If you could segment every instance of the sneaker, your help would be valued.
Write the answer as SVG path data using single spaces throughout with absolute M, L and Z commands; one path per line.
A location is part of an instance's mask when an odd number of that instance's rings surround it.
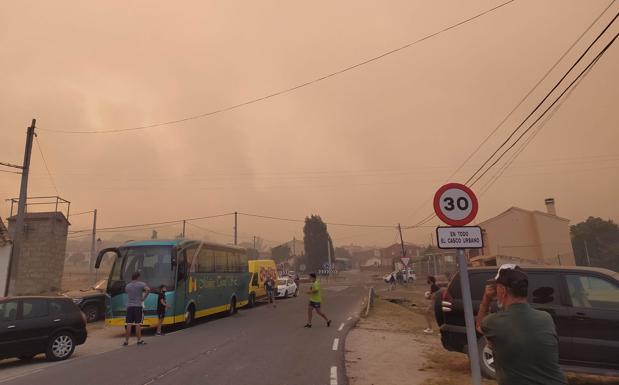
M 128 342 L 126 341 L 124 342 L 123 342 L 122 346 L 128 346 Z
M 330 327 L 332 321 L 330 320 L 328 320 L 327 323 L 327 327 Z
M 312 326 L 312 325 L 308 323 L 309 324 L 307 324 L 303 327 L 307 328 L 311 328 Z
M 137 345 L 144 345 L 147 343 L 143 340 L 139 340 L 137 343 Z
M 433 332 L 433 330 L 429 328 L 425 328 L 423 332 L 427 334 L 432 334 Z

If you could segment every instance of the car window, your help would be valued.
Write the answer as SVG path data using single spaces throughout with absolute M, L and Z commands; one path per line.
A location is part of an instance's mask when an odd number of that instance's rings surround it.
M 484 289 L 486 285 L 486 281 L 492 278 L 496 274 L 492 272 L 475 272 L 469 274 L 472 299 L 475 300 L 481 300 L 483 296 Z M 460 275 L 456 275 L 449 285 L 449 293 L 452 298 L 457 299 L 461 299 L 462 295 L 460 279 Z
M 558 275 L 549 273 L 528 273 L 528 279 L 529 283 L 528 288 L 528 299 L 530 303 L 537 304 L 554 304 L 559 305 L 561 304 L 560 293 L 560 281 Z
M 0 322 L 10 322 L 15 320 L 17 316 L 17 305 L 18 307 L 17 301 L 6 301 L 0 303 Z
M 619 309 L 619 287 L 608 281 L 598 277 L 583 275 L 567 275 L 566 277 L 569 295 L 573 306 L 578 307 L 604 309 L 615 310 Z
M 48 315 L 48 301 L 41 299 L 23 299 L 22 302 L 22 319 L 32 319 L 37 318 L 44 317 Z

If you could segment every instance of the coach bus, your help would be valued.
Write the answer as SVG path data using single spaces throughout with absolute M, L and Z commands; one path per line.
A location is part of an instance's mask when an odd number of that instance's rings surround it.
M 98 254 L 95 267 L 99 268 L 104 255 L 110 255 L 115 259 L 108 279 L 106 306 L 106 325 L 125 325 L 127 297 L 124 290 L 135 270 L 141 273 L 140 279 L 150 287 L 151 291 L 144 302 L 144 317 L 143 326 L 150 327 L 155 326 L 157 322 L 156 308 L 159 289 L 162 284 L 167 287 L 166 300 L 170 306 L 166 311 L 164 325 L 183 323 L 188 326 L 197 318 L 222 312 L 235 313 L 238 308 L 247 304 L 248 300 L 250 274 L 245 250 L 239 247 L 185 239 L 165 240 L 132 241 L 118 247 L 102 249 Z

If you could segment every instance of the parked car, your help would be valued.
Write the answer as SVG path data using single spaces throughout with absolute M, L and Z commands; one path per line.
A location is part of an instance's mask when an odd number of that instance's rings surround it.
M 70 291 L 62 294 L 71 298 L 72 298 L 73 302 L 78 305 L 85 314 L 87 318 L 87 322 L 93 322 L 105 318 L 105 300 L 106 296 L 105 294 L 107 286 L 107 279 L 98 281 L 95 285 L 88 289 L 82 289 L 78 291 Z
M 76 346 L 84 343 L 87 337 L 86 322 L 86 317 L 70 298 L 62 297 L 9 297 L 0 300 L 0 359 L 15 357 L 24 360 L 28 360 L 41 353 L 45 353 L 47 360 L 54 361 L 68 359 L 73 353 Z
M 552 317 L 555 323 L 559 341 L 559 361 L 565 370 L 594 373 L 619 371 L 619 273 L 605 269 L 578 267 L 546 267 L 525 267 L 529 281 L 529 302 L 533 308 L 548 312 Z M 455 275 L 446 289 L 442 289 L 439 295 L 435 296 L 434 307 L 437 321 L 440 327 L 442 345 L 447 350 L 467 353 L 467 343 L 459 274 Z M 469 273 L 474 312 L 477 313 L 486 282 L 496 274 L 497 268 L 470 268 Z M 485 338 L 477 334 L 482 374 L 493 379 L 495 375 L 493 351 L 487 346 Z M 492 311 L 497 311 L 494 304 Z
M 291 294 L 296 297 L 298 294 L 298 288 L 293 279 L 289 278 L 281 278 L 276 281 L 277 290 L 276 293 L 276 297 L 281 298 L 288 298 Z

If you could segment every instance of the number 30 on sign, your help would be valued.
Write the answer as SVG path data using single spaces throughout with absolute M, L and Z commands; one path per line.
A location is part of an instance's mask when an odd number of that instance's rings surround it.
M 441 187 L 436 193 L 434 197 L 434 208 L 437 215 L 444 223 L 453 226 L 464 226 L 472 221 L 476 217 L 478 209 L 478 202 L 476 197 L 472 190 L 463 184 L 455 183 L 450 183 Z

